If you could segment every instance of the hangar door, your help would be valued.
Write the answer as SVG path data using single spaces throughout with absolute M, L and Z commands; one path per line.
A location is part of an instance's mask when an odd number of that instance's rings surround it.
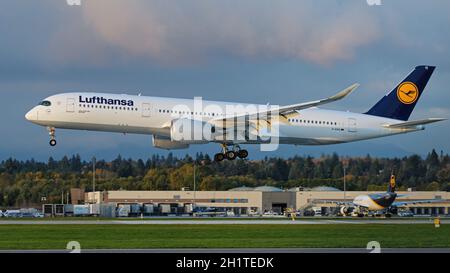
M 277 213 L 281 214 L 286 210 L 287 206 L 287 204 L 285 203 L 272 203 L 272 211 Z
M 151 104 L 149 103 L 142 103 L 142 117 L 150 117 L 151 115 Z

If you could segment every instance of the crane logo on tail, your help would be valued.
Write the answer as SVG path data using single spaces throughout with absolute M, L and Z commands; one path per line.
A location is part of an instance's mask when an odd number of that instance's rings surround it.
M 410 82 L 403 82 L 398 86 L 397 91 L 397 96 L 400 101 L 401 102 L 405 104 L 410 104 L 414 103 L 417 99 L 419 95 L 419 92 L 417 87 L 414 83 Z

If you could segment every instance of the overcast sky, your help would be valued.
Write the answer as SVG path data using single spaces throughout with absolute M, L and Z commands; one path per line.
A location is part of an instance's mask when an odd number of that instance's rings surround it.
M 0 80 L 2 133 L 0 137 L 0 160 L 9 157 L 47 159 L 50 155 L 59 158 L 66 154 L 80 153 L 84 158 L 96 157 L 110 159 L 118 155 L 144 158 L 161 150 L 152 148 L 150 136 L 57 130 L 58 146 L 49 148 L 47 130 L 24 120 L 24 114 L 46 96 L 66 91 L 95 91 L 189 98 L 201 95 L 204 99 L 277 104 L 287 104 L 326 97 L 355 82 L 362 84 L 358 90 L 342 101 L 328 105 L 323 108 L 365 112 L 419 64 L 436 65 L 436 69 L 411 118 L 450 117 L 450 2 L 441 0 L 413 1 L 408 0 L 382 1 L 382 6 L 370 6 L 363 0 L 338 0 L 276 1 L 254 0 L 201 1 L 97 0 L 82 0 L 82 6 L 68 6 L 65 0 L 0 0 Z M 341 145 L 309 147 L 285 147 L 274 153 L 253 153 L 254 158 L 273 155 L 320 154 L 334 152 L 352 155 L 400 156 L 414 153 L 425 154 L 433 148 L 448 152 L 450 145 L 449 121 L 428 125 L 425 131 L 398 136 Z M 205 151 L 213 153 L 219 150 L 216 144 L 205 147 L 195 147 L 178 153 Z

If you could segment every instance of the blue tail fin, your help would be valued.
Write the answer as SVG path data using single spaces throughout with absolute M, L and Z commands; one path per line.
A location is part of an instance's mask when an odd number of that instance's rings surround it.
M 383 117 L 406 121 L 410 116 L 425 87 L 435 68 L 434 66 L 417 66 L 396 88 L 386 95 L 371 108 L 366 114 Z
M 388 188 L 388 192 L 395 192 L 396 186 L 396 180 L 394 175 L 392 173 L 390 179 L 390 180 Z

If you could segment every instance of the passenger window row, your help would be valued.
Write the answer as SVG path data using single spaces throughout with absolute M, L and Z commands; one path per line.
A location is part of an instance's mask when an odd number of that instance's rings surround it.
M 110 109 L 132 111 L 138 111 L 138 109 L 137 107 L 119 106 L 100 105 L 83 104 L 79 104 L 79 107 L 82 108 L 89 108 L 106 109 Z
M 195 113 L 191 111 L 192 112 L 186 111 L 169 110 L 167 109 L 159 109 L 159 113 L 172 114 L 185 114 L 205 116 L 213 116 L 211 117 L 218 116 L 223 116 L 223 114 L 213 113 L 199 112 L 195 112 Z
M 288 119 L 289 122 L 296 123 L 314 124 L 327 125 L 333 125 L 337 126 L 337 122 L 323 121 L 311 120 L 293 119 Z

